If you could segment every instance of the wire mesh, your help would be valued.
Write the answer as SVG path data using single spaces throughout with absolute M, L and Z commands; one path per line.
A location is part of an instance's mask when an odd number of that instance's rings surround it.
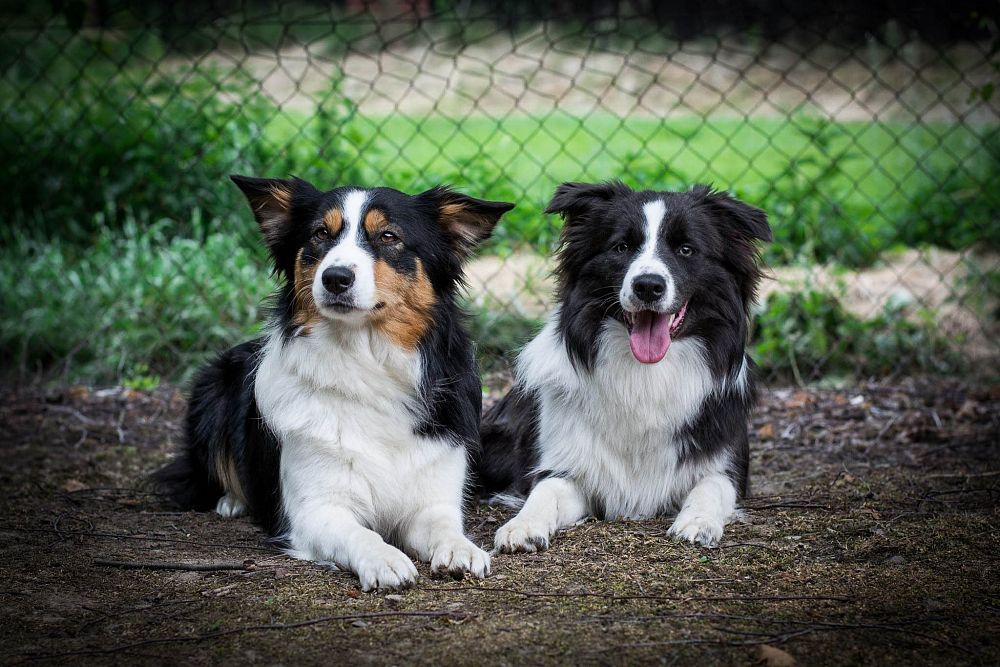
M 773 272 L 763 291 L 751 350 L 770 380 L 779 382 L 934 373 L 996 373 L 1000 287 L 1000 94 L 1000 41 L 996 21 L 972 4 L 954 3 L 945 19 L 842 12 L 820 7 L 782 14 L 782 3 L 760 3 L 758 16 L 723 4 L 689 25 L 682 16 L 639 3 L 556 4 L 546 9 L 471 2 L 361 2 L 277 5 L 246 0 L 232 3 L 67 3 L 43 8 L 0 9 L 0 142 L 4 149 L 0 203 L 4 221 L 0 345 L 13 373 L 93 382 L 183 380 L 204 356 L 259 330 L 264 299 L 273 287 L 256 230 L 226 174 L 299 175 L 323 187 L 347 184 L 386 185 L 411 192 L 447 182 L 471 194 L 518 204 L 468 268 L 471 324 L 487 369 L 501 369 L 552 307 L 551 254 L 560 222 L 541 213 L 558 182 L 619 179 L 642 189 L 678 189 L 709 182 L 769 211 L 777 240 L 763 252 Z

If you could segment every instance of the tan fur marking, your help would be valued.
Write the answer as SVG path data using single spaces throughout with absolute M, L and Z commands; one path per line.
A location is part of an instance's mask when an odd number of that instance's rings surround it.
M 338 235 L 343 225 L 343 220 L 341 211 L 338 209 L 332 209 L 324 213 L 323 222 L 332 238 Z
M 306 266 L 303 261 L 304 250 L 300 250 L 296 259 L 294 274 L 294 290 L 293 301 L 294 313 L 290 322 L 295 326 L 303 327 L 303 333 L 308 334 L 313 326 L 321 317 L 316 308 L 312 293 L 312 289 L 316 268 L 315 264 Z
M 389 224 L 388 220 L 383 212 L 377 209 L 371 209 L 366 215 L 363 223 L 366 231 L 370 236 L 376 234 L 374 233 L 386 228 Z
M 490 226 L 483 218 L 472 213 L 462 203 L 447 203 L 440 207 L 440 219 L 443 224 L 458 236 L 467 249 L 473 248 L 489 232 Z M 482 233 L 485 227 L 486 234 Z
M 273 185 L 270 188 L 270 197 L 261 197 L 252 201 L 255 216 L 267 242 L 271 245 L 281 234 L 281 229 L 289 218 L 292 197 L 291 192 L 281 187 Z
M 247 504 L 247 499 L 242 487 L 233 457 L 227 453 L 222 457 L 215 460 L 217 477 L 223 488 L 225 493 L 235 498 L 244 504 Z
M 291 205 L 291 192 L 284 188 L 276 186 L 272 186 L 271 189 L 272 196 L 278 206 L 286 211 L 290 209 Z
M 374 271 L 377 299 L 386 305 L 373 313 L 371 318 L 373 326 L 388 337 L 397 345 L 407 350 L 415 350 L 431 325 L 435 298 L 433 288 L 420 261 L 418 259 L 415 275 L 410 277 L 398 272 L 383 260 L 376 260 Z

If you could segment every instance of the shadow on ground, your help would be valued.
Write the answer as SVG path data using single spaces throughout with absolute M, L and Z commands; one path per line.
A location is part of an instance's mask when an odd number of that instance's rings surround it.
M 494 575 L 484 582 L 433 579 L 424 565 L 417 589 L 395 594 L 362 594 L 353 575 L 286 558 L 268 546 L 248 521 L 172 511 L 142 481 L 176 443 L 184 404 L 177 390 L 6 389 L 0 392 L 2 515 L 0 519 L 0 658 L 1 662 L 174 663 L 573 663 L 768 664 L 947 664 L 1000 662 L 1000 521 L 1000 387 L 973 388 L 942 382 L 868 386 L 847 390 L 769 390 L 754 421 L 753 491 L 745 522 L 731 525 L 720 548 L 708 549 L 670 542 L 665 535 L 667 521 L 585 523 L 558 536 L 545 554 L 494 557 Z M 468 530 L 485 545 L 508 512 L 482 506 L 470 512 Z M 177 569 L 129 569 L 139 562 Z

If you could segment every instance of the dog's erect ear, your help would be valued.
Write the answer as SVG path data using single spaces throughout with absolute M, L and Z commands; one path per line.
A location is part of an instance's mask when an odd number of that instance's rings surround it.
M 291 221 L 294 202 L 306 193 L 313 194 L 318 192 L 312 185 L 301 179 L 273 179 L 231 175 L 230 179 L 237 185 L 246 197 L 248 201 L 268 247 L 274 249 L 286 235 Z
M 629 194 L 633 192 L 629 187 L 620 182 L 608 182 L 596 184 L 569 182 L 559 186 L 545 211 L 546 214 L 559 213 L 568 221 L 586 214 L 593 209 L 606 203 L 615 197 Z
M 469 256 L 480 243 L 487 239 L 502 216 L 514 207 L 513 203 L 479 200 L 454 191 L 445 186 L 438 186 L 417 196 L 433 202 L 438 211 L 438 218 L 455 252 L 463 259 Z
M 773 238 L 767 215 L 764 211 L 741 201 L 724 192 L 714 192 L 707 186 L 700 186 L 697 190 L 704 194 L 705 200 L 713 209 L 719 213 L 737 230 L 745 237 L 750 240 L 758 240 L 769 242 Z

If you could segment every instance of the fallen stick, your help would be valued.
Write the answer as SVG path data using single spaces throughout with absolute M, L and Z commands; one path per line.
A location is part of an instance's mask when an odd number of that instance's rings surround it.
M 223 563 L 191 564 L 175 562 L 144 562 L 95 559 L 92 563 L 97 566 L 123 569 L 146 570 L 160 570 L 204 572 L 237 570 L 242 571 L 249 571 L 256 568 L 246 563 Z

